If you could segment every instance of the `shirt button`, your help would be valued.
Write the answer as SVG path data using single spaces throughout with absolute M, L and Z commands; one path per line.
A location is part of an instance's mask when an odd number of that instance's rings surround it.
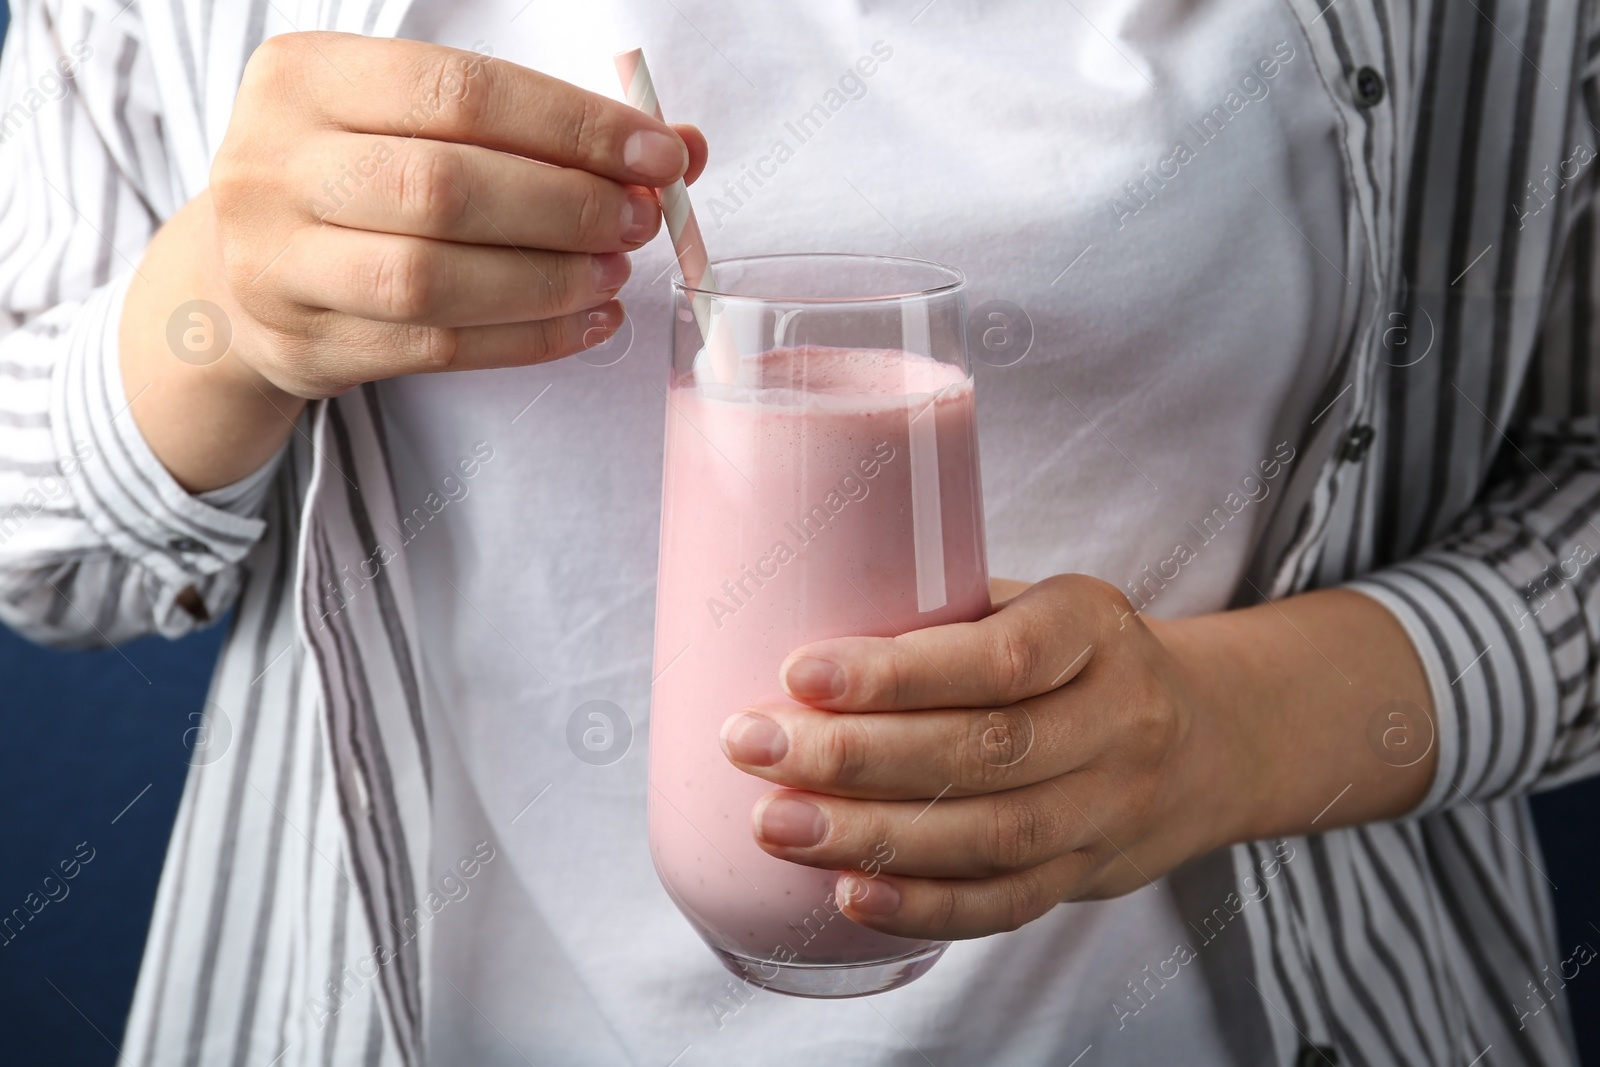
M 1352 427 L 1348 432 L 1339 450 L 1339 458 L 1346 462 L 1360 462 L 1366 455 L 1375 436 L 1375 431 L 1372 426 L 1363 424 Z
M 179 536 L 171 539 L 168 544 L 169 548 L 176 552 L 190 554 L 209 554 L 209 547 L 199 540 L 185 536 Z
M 1350 75 L 1349 82 L 1355 103 L 1364 108 L 1374 107 L 1383 100 L 1385 93 L 1384 80 L 1377 70 L 1369 66 L 1363 66 Z
M 1299 1050 L 1294 1063 L 1294 1067 L 1338 1067 L 1339 1061 L 1337 1049 L 1330 1046 L 1303 1045 Z

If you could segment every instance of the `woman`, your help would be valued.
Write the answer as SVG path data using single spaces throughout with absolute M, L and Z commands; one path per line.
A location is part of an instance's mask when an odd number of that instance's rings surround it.
M 5 290 L 12 329 L 0 343 L 4 617 L 23 633 L 68 646 L 184 632 L 235 611 L 209 706 L 211 747 L 190 772 L 122 1051 L 126 1063 L 1365 1063 L 1574 1062 L 1549 905 L 1522 794 L 1596 770 L 1594 585 L 1586 568 L 1600 502 L 1588 362 L 1593 284 L 1591 4 L 1120 3 L 724 8 L 375 0 L 341 5 L 19 5 L 5 59 Z M 651 191 L 706 165 L 706 138 L 617 103 L 609 53 L 644 41 L 671 113 L 698 118 L 725 159 L 696 190 L 713 256 L 816 249 L 895 252 L 959 264 L 970 278 L 991 562 L 998 610 L 977 624 L 797 649 L 782 679 L 795 704 L 729 720 L 728 758 L 787 791 L 752 814 L 761 847 L 802 864 L 846 870 L 886 840 L 895 854 L 845 908 L 852 922 L 957 943 L 923 980 L 870 1001 L 821 1003 L 762 995 L 722 973 L 659 889 L 647 861 L 643 743 L 585 760 L 563 743 L 569 719 L 597 699 L 617 737 L 646 728 L 669 254 Z M 1035 724 L 1027 757 L 996 774 L 950 754 L 995 708 Z M 61 477 L 71 497 L 40 497 L 39 480 Z

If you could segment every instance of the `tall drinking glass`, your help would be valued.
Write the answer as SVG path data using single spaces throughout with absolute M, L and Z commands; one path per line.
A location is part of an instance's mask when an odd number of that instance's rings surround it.
M 838 254 L 753 257 L 714 264 L 715 291 L 675 284 L 675 329 L 668 403 L 650 750 L 650 839 L 657 872 L 678 906 L 730 971 L 775 991 L 813 997 L 861 996 L 906 984 L 933 966 L 946 944 L 878 934 L 843 917 L 834 895 L 838 874 L 775 859 L 752 838 L 751 808 L 772 786 L 731 766 L 718 746 L 726 718 L 754 703 L 786 701 L 777 673 L 788 653 L 814 640 L 851 635 L 891 636 L 917 628 L 980 618 L 989 607 L 972 379 L 965 345 L 963 277 L 953 269 L 917 260 Z M 874 877 L 893 842 L 885 842 L 851 869 Z

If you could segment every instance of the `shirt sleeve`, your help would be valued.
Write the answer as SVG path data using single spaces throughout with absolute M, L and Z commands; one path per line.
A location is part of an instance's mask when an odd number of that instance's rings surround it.
M 1453 531 L 1427 552 L 1351 584 L 1386 605 L 1406 629 L 1426 668 L 1434 703 L 1439 769 L 1417 815 L 1451 805 L 1549 788 L 1600 772 L 1600 445 L 1600 381 L 1592 362 L 1600 351 L 1596 195 L 1598 162 L 1591 146 L 1587 174 L 1572 186 L 1568 225 L 1516 422 L 1509 427 L 1491 483 Z M 1578 101 L 1590 124 L 1600 121 L 1594 66 Z
M 118 327 L 129 284 L 141 284 L 136 263 L 149 239 L 179 202 L 166 163 L 159 107 L 137 7 L 100 9 L 69 2 L 13 2 L 13 18 L 0 61 L 0 620 L 37 641 L 74 647 L 113 643 L 149 632 L 178 636 L 223 613 L 238 593 L 242 561 L 265 530 L 261 513 L 274 463 L 233 487 L 196 497 L 181 489 L 149 449 L 129 412 L 119 369 Z

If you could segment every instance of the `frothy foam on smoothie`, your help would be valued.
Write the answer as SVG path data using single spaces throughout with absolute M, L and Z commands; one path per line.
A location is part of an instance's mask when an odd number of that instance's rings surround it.
M 971 385 L 961 368 L 929 357 L 897 350 L 839 348 L 809 345 L 771 350 L 741 362 L 738 383 L 724 384 L 700 378 L 694 383 L 705 399 L 778 408 L 821 408 L 838 412 L 883 407 L 887 397 L 896 405 L 920 397 L 953 392 Z

